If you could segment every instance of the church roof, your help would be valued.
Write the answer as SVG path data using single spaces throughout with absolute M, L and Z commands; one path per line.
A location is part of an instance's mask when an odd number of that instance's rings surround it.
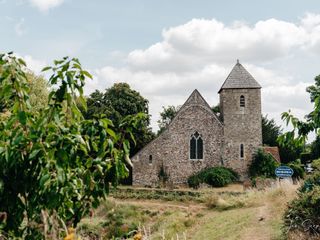
M 255 80 L 252 76 L 239 62 L 239 60 L 237 60 L 237 62 L 226 79 L 219 91 L 219 93 L 224 89 L 245 89 L 249 88 L 254 89 L 261 88 L 260 84 Z

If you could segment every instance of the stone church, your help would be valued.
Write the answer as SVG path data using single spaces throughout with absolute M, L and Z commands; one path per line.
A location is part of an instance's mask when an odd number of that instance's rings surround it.
M 237 60 L 237 62 L 219 90 L 220 100 L 220 115 L 218 116 L 213 112 L 210 106 L 197 90 L 194 90 L 190 96 L 180 109 L 165 131 L 141 150 L 132 158 L 133 166 L 133 185 L 142 186 L 155 186 L 159 184 L 159 174 L 165 174 L 169 182 L 175 185 L 185 184 L 189 176 L 205 168 L 216 166 L 223 166 L 231 168 L 238 172 L 242 179 L 247 177 L 248 166 L 256 149 L 262 145 L 261 106 L 261 86 L 243 66 Z

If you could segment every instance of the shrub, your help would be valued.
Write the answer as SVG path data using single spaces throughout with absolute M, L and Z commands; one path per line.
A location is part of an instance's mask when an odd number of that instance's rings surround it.
M 199 188 L 199 187 L 202 182 L 202 181 L 198 175 L 196 174 L 197 175 L 193 175 L 188 178 L 187 182 L 189 187 L 196 189 Z
M 222 187 L 227 185 L 238 180 L 238 174 L 232 170 L 228 168 L 222 167 L 211 167 L 213 168 L 208 168 L 201 171 L 193 175 L 188 178 L 188 183 L 189 187 L 196 188 L 198 188 L 201 183 L 205 183 L 213 187 Z
M 314 171 L 316 171 L 320 172 L 320 159 L 316 159 L 318 160 L 313 160 L 312 165 L 312 166 L 314 169 Z
M 304 168 L 303 167 L 300 162 L 301 161 L 294 161 L 296 162 L 292 162 L 287 165 L 292 169 L 293 169 L 293 173 L 294 171 L 292 178 L 296 180 L 298 180 L 304 178 L 305 174 Z
M 262 149 L 258 149 L 254 156 L 251 164 L 249 167 L 249 174 L 251 178 L 257 177 L 259 176 L 269 178 L 275 178 L 275 170 L 279 165 L 279 163 L 273 158 L 271 154 L 267 153 L 265 153 Z
M 304 152 L 300 154 L 301 163 L 304 164 L 306 164 L 307 162 L 311 162 L 309 161 L 313 158 L 312 157 L 311 153 L 307 152 Z
M 298 197 L 290 203 L 289 203 L 287 211 L 285 212 L 284 219 L 285 228 L 286 232 L 298 231 L 303 232 L 310 235 L 310 236 L 315 235 L 319 236 L 320 232 L 320 177 L 320 173 L 317 173 L 310 176 L 305 182 L 304 186 L 301 187 L 298 192 Z

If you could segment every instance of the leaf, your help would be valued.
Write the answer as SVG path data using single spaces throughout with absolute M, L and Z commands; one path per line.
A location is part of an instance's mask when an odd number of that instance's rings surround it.
M 84 70 L 80 72 L 82 73 L 82 74 L 91 79 L 93 78 L 91 74 L 88 72 Z
M 29 159 L 33 159 L 41 150 L 42 149 L 35 149 L 37 150 L 33 150 L 29 156 Z
M 18 115 L 19 120 L 22 125 L 26 125 L 26 118 L 27 120 L 26 113 L 24 111 L 20 111 Z
M 21 65 L 26 66 L 26 64 L 24 60 L 20 58 L 18 58 L 18 61 Z
M 115 139 L 116 139 L 116 134 L 115 133 L 112 129 L 108 128 L 107 127 L 106 131 L 109 135 Z
M 44 174 L 46 175 L 43 175 L 40 179 L 39 183 L 40 187 L 44 188 L 45 183 L 49 180 L 50 176 L 49 174 Z
M 53 68 L 49 66 L 46 67 L 45 67 L 40 71 L 43 72 L 47 71 Z

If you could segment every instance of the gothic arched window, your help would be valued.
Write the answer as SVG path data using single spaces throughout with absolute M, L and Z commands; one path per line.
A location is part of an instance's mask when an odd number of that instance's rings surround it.
M 190 159 L 203 159 L 203 141 L 200 134 L 197 132 L 195 132 L 195 133 L 191 135 L 190 144 Z
M 245 98 L 242 94 L 240 97 L 240 107 L 245 107 Z

